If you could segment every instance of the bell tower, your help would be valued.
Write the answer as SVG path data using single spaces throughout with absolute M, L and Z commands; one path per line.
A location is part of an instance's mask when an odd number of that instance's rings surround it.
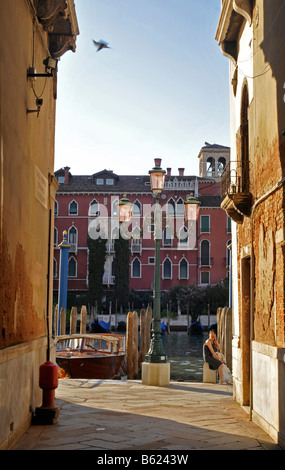
M 199 176 L 205 178 L 212 178 L 219 182 L 223 171 L 230 159 L 230 147 L 228 147 L 216 144 L 211 144 L 205 141 L 205 145 L 201 149 L 199 153 L 198 157 L 200 161 L 199 168 Z

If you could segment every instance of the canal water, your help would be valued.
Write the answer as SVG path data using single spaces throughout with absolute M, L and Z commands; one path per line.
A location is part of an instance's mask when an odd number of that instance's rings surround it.
M 188 335 L 186 331 L 171 331 L 171 334 L 163 334 L 162 339 L 163 347 L 170 364 L 170 380 L 176 380 L 196 382 L 203 382 L 203 344 L 208 336 L 207 332 L 201 335 Z

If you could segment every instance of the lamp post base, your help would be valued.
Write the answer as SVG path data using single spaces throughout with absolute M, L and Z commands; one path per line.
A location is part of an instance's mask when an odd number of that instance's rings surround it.
M 170 381 L 170 363 L 157 363 L 143 362 L 142 365 L 142 385 L 164 386 L 169 385 Z

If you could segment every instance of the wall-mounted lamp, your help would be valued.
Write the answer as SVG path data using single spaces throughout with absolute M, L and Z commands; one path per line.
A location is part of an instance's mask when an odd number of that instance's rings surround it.
M 38 99 L 37 97 L 36 102 L 37 109 L 31 110 L 27 109 L 27 113 L 35 113 L 36 111 L 38 118 L 39 114 L 41 107 L 43 104 L 43 99 L 39 98 Z
M 28 78 L 45 77 L 53 77 L 53 73 L 56 69 L 57 71 L 57 66 L 58 60 L 54 58 L 50 57 L 48 57 L 42 62 L 45 66 L 45 73 L 37 73 L 35 68 L 30 66 L 27 72 L 27 76 Z

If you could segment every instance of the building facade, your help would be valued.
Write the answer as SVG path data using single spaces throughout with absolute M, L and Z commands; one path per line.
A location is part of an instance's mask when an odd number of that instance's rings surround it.
M 232 259 L 233 265 L 233 340 L 232 344 L 233 362 L 234 392 L 236 400 L 249 408 L 252 419 L 262 426 L 274 439 L 284 445 L 285 429 L 285 414 L 284 383 L 285 379 L 284 318 L 284 291 L 285 287 L 284 270 L 284 184 L 285 162 L 285 109 L 284 88 L 285 66 L 284 60 L 285 50 L 284 40 L 285 2 L 281 0 L 223 0 L 216 38 L 224 55 L 229 58 L 231 125 L 231 159 L 222 176 L 222 207 L 233 221 Z
M 88 292 L 88 260 L 87 237 L 89 222 L 97 218 L 106 223 L 107 233 L 105 272 L 103 278 L 103 283 L 108 291 L 112 290 L 114 283 L 113 261 L 114 257 L 114 240 L 118 224 L 118 202 L 125 195 L 133 204 L 132 219 L 127 230 L 130 238 L 129 286 L 131 290 L 142 292 L 152 292 L 154 277 L 154 247 L 152 214 L 154 203 L 154 199 L 151 192 L 149 175 L 119 175 L 107 170 L 85 176 L 72 175 L 69 166 L 55 172 L 59 185 L 55 205 L 54 262 L 54 289 L 56 295 L 58 291 L 60 254 L 58 246 L 62 239 L 63 230 L 67 231 L 70 245 L 68 291 L 78 293 Z M 229 264 L 228 247 L 231 240 L 230 220 L 220 208 L 220 178 L 210 178 L 206 176 L 207 166 L 200 177 L 184 175 L 184 169 L 180 168 L 173 176 L 171 169 L 167 169 L 164 190 L 161 197 L 160 204 L 163 212 L 167 214 L 163 229 L 161 245 L 161 290 L 166 291 L 170 288 L 179 284 L 201 286 L 218 283 L 227 277 Z M 184 201 L 191 192 L 201 201 L 199 217 L 196 225 L 188 232 L 189 227 L 184 221 Z M 198 158 L 203 159 L 204 150 L 210 151 L 212 146 L 212 153 L 222 155 L 226 154 L 224 166 L 229 159 L 229 147 L 205 145 Z
M 53 229 L 55 195 L 58 185 L 54 176 L 54 144 L 56 97 L 56 70 L 51 73 L 55 58 L 59 59 L 67 50 L 74 50 L 78 28 L 73 0 L 57 1 L 19 0 L 15 2 L 0 1 L 0 192 L 1 196 L 0 219 L 0 380 L 1 387 L 0 424 L 0 449 L 10 448 L 15 440 L 29 427 L 34 410 L 42 404 L 42 391 L 39 386 L 39 368 L 47 359 L 50 340 L 52 311 L 52 273 L 53 247 L 49 240 Z M 52 59 L 53 64 L 47 63 L 46 58 Z M 45 75 L 35 77 L 36 72 Z

